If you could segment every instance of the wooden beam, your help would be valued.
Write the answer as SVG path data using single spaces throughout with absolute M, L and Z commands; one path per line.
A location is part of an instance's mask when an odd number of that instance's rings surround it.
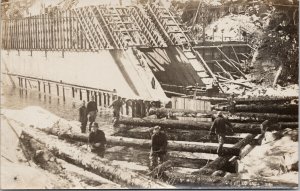
M 241 74 L 243 78 L 247 79 L 244 73 L 232 62 L 230 60 L 224 52 L 218 47 L 217 48 L 220 52 L 228 61 L 229 62 L 230 62 L 235 69 Z
M 223 156 L 219 157 L 213 161 L 209 163 L 202 168 L 196 173 L 194 174 L 203 175 L 208 175 L 208 176 L 212 174 L 213 172 L 218 170 L 222 170 L 228 162 L 231 157 L 232 159 L 232 156 Z M 243 139 L 234 145 L 232 148 L 236 148 L 241 149 L 251 142 L 255 137 L 257 135 L 249 134 Z

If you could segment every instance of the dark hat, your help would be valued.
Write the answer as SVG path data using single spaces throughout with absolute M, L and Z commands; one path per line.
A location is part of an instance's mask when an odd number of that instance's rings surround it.
M 94 122 L 92 125 L 92 127 L 94 127 L 99 128 L 99 127 L 98 123 Z

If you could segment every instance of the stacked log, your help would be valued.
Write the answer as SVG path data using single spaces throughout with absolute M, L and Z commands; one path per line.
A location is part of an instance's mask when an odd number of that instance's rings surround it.
M 174 129 L 197 130 L 209 130 L 212 124 L 212 122 L 200 122 L 192 121 L 170 120 L 152 119 L 130 118 L 122 118 L 124 119 L 120 119 L 119 123 L 128 126 L 136 126 L 149 127 L 153 127 L 157 125 L 161 126 L 164 129 L 169 129 L 167 128 Z M 250 133 L 257 134 L 261 133 L 260 126 L 260 124 L 255 124 L 233 123 L 233 131 L 236 133 Z M 283 125 L 286 128 L 292 128 L 290 129 L 298 128 L 298 124 L 297 122 L 293 123 L 292 122 L 288 123 L 280 122 L 281 123 L 274 124 L 268 129 L 269 131 L 274 130 L 281 130 Z
M 112 164 L 112 162 L 106 159 L 100 158 L 94 154 L 85 150 L 76 147 L 44 133 L 35 129 L 29 128 L 25 128 L 22 134 L 27 137 L 32 138 L 41 143 L 44 144 L 47 149 L 59 158 L 61 158 L 73 163 L 76 165 L 81 166 L 90 171 L 111 180 L 116 180 L 120 183 L 129 187 L 136 188 L 174 188 L 173 186 L 169 185 L 158 180 L 154 180 L 140 173 L 132 171 L 126 168 L 122 168 L 121 166 Z
M 247 112 L 266 113 L 271 113 L 284 114 L 297 115 L 298 113 L 298 105 L 294 104 L 284 104 L 280 105 L 276 104 L 263 105 L 251 104 L 245 105 L 247 104 L 242 104 L 244 105 L 235 105 L 235 111 L 242 112 Z
M 244 112 L 236 112 L 232 113 L 225 111 L 224 110 L 223 114 L 229 121 L 234 122 L 261 122 L 268 119 L 275 119 L 282 122 L 294 122 L 298 121 L 298 115 L 294 114 L 284 115 L 286 114 L 266 113 Z M 152 114 L 158 115 L 166 117 L 170 116 L 177 117 L 183 117 L 202 118 L 210 118 L 214 119 L 216 117 L 217 111 L 197 111 L 181 109 L 174 109 L 160 108 L 158 109 L 154 109 L 152 110 Z
M 297 100 L 300 98 L 293 96 L 291 97 L 265 97 L 247 98 L 235 98 L 234 100 L 236 104 L 271 104 L 275 103 L 280 104 L 291 104 L 293 100 Z
M 270 120 L 284 122 L 297 122 L 298 120 L 298 115 L 292 114 L 290 115 L 270 113 L 263 113 L 245 112 L 239 112 L 231 113 L 227 112 L 223 114 L 227 117 L 228 117 L 229 121 L 234 122 L 261 122 L 265 120 Z

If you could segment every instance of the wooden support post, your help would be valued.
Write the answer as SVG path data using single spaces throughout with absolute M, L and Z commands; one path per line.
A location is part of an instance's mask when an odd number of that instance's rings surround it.
M 63 100 L 65 103 L 65 89 L 63 85 L 62 84 L 63 96 Z
M 57 96 L 59 96 L 59 86 L 60 85 L 56 84 L 57 90 Z
M 45 94 L 46 92 L 45 81 L 44 83 L 43 81 L 43 88 Z
M 40 85 L 40 81 L 38 81 L 38 89 L 39 93 L 41 90 Z
M 72 89 L 72 97 L 75 98 L 75 90 L 73 86 Z
M 113 95 L 111 94 L 109 94 L 109 100 L 108 105 L 110 105 L 113 101 Z
M 97 106 L 98 104 L 98 97 L 96 92 L 94 90 L 93 93 L 95 100 Z
M 103 93 L 104 103 L 104 107 L 108 106 L 107 105 L 107 94 L 105 93 Z
M 90 91 L 88 90 L 86 90 L 87 100 L 88 103 L 90 100 Z
M 49 85 L 48 89 L 49 87 L 49 94 L 51 94 L 51 85 L 48 81 L 48 87 Z
M 142 104 L 141 100 L 137 100 L 136 103 L 136 112 L 137 110 L 136 114 L 137 112 L 137 117 L 142 117 Z
M 82 90 L 80 88 L 79 92 L 80 96 L 80 100 L 82 100 Z
M 140 100 L 141 108 L 141 117 L 145 117 L 146 115 L 146 109 L 145 102 L 142 100 Z
M 132 117 L 136 117 L 137 116 L 136 111 L 136 102 L 134 99 L 132 102 Z
M 26 78 L 24 78 L 25 84 L 25 88 L 27 91 L 27 82 Z
M 99 102 L 99 106 L 102 106 L 102 101 L 103 99 L 101 93 L 102 92 L 98 92 L 99 100 L 98 104 Z

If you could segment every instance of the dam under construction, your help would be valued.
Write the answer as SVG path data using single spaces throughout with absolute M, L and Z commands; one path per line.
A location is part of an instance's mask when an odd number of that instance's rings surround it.
M 113 93 L 125 98 L 151 101 L 166 101 L 167 97 L 189 95 L 194 93 L 196 89 L 205 96 L 213 89 L 215 93 L 224 92 L 223 88 L 219 83 L 228 80 L 245 78 L 242 68 L 251 52 L 251 47 L 243 42 L 236 42 L 216 43 L 204 46 L 195 42 L 189 33 L 186 26 L 180 21 L 180 17 L 168 9 L 156 4 L 149 4 L 144 6 L 129 6 L 123 7 L 98 5 L 81 7 L 65 10 L 51 9 L 42 14 L 23 18 L 7 19 L 2 19 L 2 62 L 4 66 L 2 72 L 13 81 L 15 85 L 25 87 L 35 87 L 39 90 L 52 94 L 62 95 L 63 91 L 59 92 L 59 88 L 65 87 L 64 96 L 86 97 L 86 94 L 95 94 L 98 98 L 109 105 Z
M 2 145 L 1 166 L 5 173 L 1 172 L 2 188 L 75 188 L 79 189 L 162 188 L 168 189 L 185 188 L 278 188 L 294 188 L 299 186 L 292 181 L 271 178 L 253 177 L 259 174 L 263 174 L 261 169 L 253 173 L 250 168 L 257 169 L 264 165 L 271 168 L 270 173 L 291 173 L 298 169 L 298 157 L 294 162 L 294 151 L 298 138 L 298 97 L 293 94 L 282 96 L 246 96 L 246 92 L 256 87 L 249 83 L 249 68 L 255 48 L 249 45 L 246 39 L 233 40 L 222 33 L 221 42 L 204 39 L 196 39 L 190 28 L 176 11 L 156 2 L 111 5 L 72 0 L 64 0 L 57 4 L 43 7 L 38 13 L 28 13 L 29 7 L 35 7 L 37 0 L 1 2 L 1 133 Z M 97 108 L 95 121 L 106 138 L 104 157 L 98 155 L 90 149 L 90 134 L 94 130 L 87 127 L 87 132 L 82 132 L 82 121 L 78 122 L 78 116 L 83 100 L 89 103 L 94 100 Z M 167 159 L 151 169 L 149 154 L 150 148 L 152 153 L 154 130 L 158 127 L 167 137 Z M 232 125 L 231 130 L 223 141 L 223 152 L 219 154 L 220 138 L 218 134 L 210 134 L 213 121 L 222 115 Z M 122 103 L 117 114 L 113 105 L 120 97 Z M 38 184 L 33 184 L 29 174 L 35 174 Z M 231 85 L 239 87 L 239 93 L 232 93 Z M 266 121 L 272 122 L 264 132 L 262 126 Z M 95 125 L 90 118 L 91 114 L 86 114 L 88 123 Z M 214 10 L 221 10 L 221 6 L 213 6 Z M 290 154 L 283 153 L 290 148 Z

